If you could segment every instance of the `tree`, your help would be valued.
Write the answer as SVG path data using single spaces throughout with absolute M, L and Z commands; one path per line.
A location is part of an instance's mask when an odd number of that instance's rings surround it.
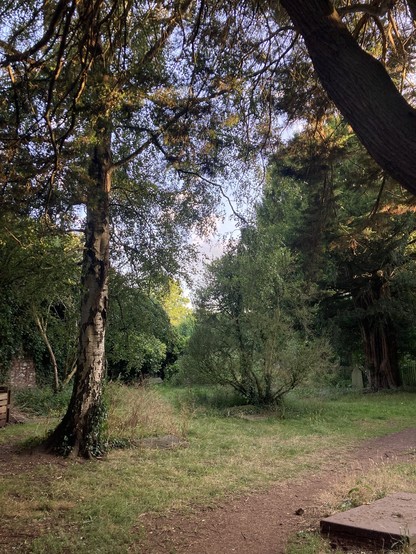
M 49 359 L 48 367 L 53 370 L 53 380 L 51 375 L 44 375 L 43 378 L 52 382 L 56 392 L 59 388 L 62 381 L 68 377 L 75 362 L 74 358 L 77 329 L 75 316 L 79 300 L 78 288 L 79 272 L 79 261 L 81 257 L 81 240 L 75 235 L 63 235 L 51 225 L 40 224 L 30 218 L 18 218 L 11 214 L 3 214 L 0 218 L 0 257 L 1 263 L 0 278 L 3 312 L 1 337 L 2 349 L 2 365 L 7 366 L 11 357 L 23 351 L 28 354 L 35 355 L 38 369 L 43 365 L 43 356 L 45 348 Z M 43 343 L 43 349 L 36 339 L 37 334 Z
M 257 74 L 257 83 L 262 82 L 258 54 L 267 51 L 269 41 L 262 36 L 257 17 L 251 6 L 218 4 L 185 0 L 168 4 L 114 0 L 70 2 L 63 0 L 38 4 L 19 2 L 4 11 L 5 31 L 1 41 L 2 88 L 6 99 L 1 105 L 6 172 L 2 176 L 4 197 L 12 204 L 20 204 L 25 192 L 33 192 L 29 210 L 32 215 L 43 211 L 66 224 L 74 206 L 84 204 L 86 212 L 85 242 L 81 284 L 82 300 L 77 368 L 73 394 L 66 415 L 47 442 L 50 447 L 59 449 L 62 444 L 75 455 L 91 456 L 100 451 L 101 390 L 105 369 L 105 336 L 108 306 L 108 279 L 110 232 L 110 207 L 112 199 L 140 197 L 141 183 L 146 183 L 146 193 L 154 187 L 159 188 L 164 177 L 177 185 L 171 189 L 171 202 L 165 216 L 188 215 L 196 208 L 201 216 L 187 218 L 192 223 L 207 216 L 220 191 L 206 176 L 212 177 L 214 164 L 226 170 L 227 162 L 219 162 L 218 151 L 233 150 L 229 129 L 237 125 L 245 130 L 258 129 L 259 111 L 253 110 L 252 87 L 244 87 L 241 77 L 244 73 Z M 243 58 L 234 47 L 243 27 L 257 33 L 256 40 L 247 37 Z M 250 106 L 244 117 L 231 119 L 233 105 L 241 107 L 245 101 Z M 145 174 L 154 172 L 154 179 L 136 177 L 139 169 Z M 152 226 L 146 240 L 155 245 Z M 226 99 L 234 91 L 235 101 Z M 216 110 L 210 109 L 216 100 Z
M 115 2 L 82 2 L 69 6 L 64 2 L 46 4 L 43 10 L 32 12 L 28 23 L 21 21 L 26 9 L 19 5 L 11 19 L 15 35 L 23 46 L 21 52 L 11 38 L 6 46 L 4 66 L 9 68 L 11 91 L 15 98 L 12 107 L 10 137 L 14 133 L 16 143 L 24 150 L 21 129 L 30 127 L 38 135 L 29 140 L 33 145 L 32 159 L 40 151 L 35 142 L 37 137 L 47 133 L 44 149 L 49 149 L 44 171 L 49 176 L 46 209 L 50 212 L 62 202 L 67 204 L 84 202 L 86 207 L 85 242 L 81 282 L 82 300 L 77 368 L 73 393 L 67 413 L 48 441 L 49 447 L 71 449 L 74 455 L 92 456 L 100 451 L 100 424 L 102 417 L 102 386 L 105 370 L 105 337 L 108 303 L 108 282 L 110 227 L 109 199 L 114 171 L 142 153 L 171 124 L 177 120 L 180 109 L 159 124 L 139 115 L 146 112 L 147 92 L 163 77 L 164 65 L 161 50 L 189 7 L 189 2 L 173 6 L 166 18 L 161 18 L 138 5 Z M 120 122 L 116 115 L 133 124 L 120 130 L 131 139 L 136 134 L 129 152 L 120 140 L 117 152 L 112 144 Z M 43 35 L 28 46 L 25 30 L 43 23 Z M 141 86 L 151 65 L 153 69 L 147 91 Z M 26 100 L 38 116 L 33 118 L 23 104 Z M 166 103 L 155 100 L 155 111 L 163 111 Z M 67 183 L 69 178 L 75 181 L 75 186 L 58 186 Z M 150 138 L 144 141 L 141 126 Z
M 414 244 L 415 221 L 413 204 L 409 195 L 396 189 L 396 184 L 378 168 L 360 147 L 355 138 L 338 120 L 332 120 L 313 133 L 304 132 L 292 140 L 276 159 L 273 173 L 267 189 L 264 205 L 268 210 L 268 217 L 282 218 L 277 223 L 283 241 L 293 250 L 300 253 L 305 275 L 319 286 L 322 295 L 320 303 L 321 318 L 325 326 L 339 327 L 341 339 L 337 345 L 339 354 L 352 353 L 361 336 L 364 364 L 368 374 L 371 387 L 375 389 L 392 388 L 400 386 L 399 355 L 401 329 L 411 324 L 410 314 L 414 305 L 409 303 L 415 292 L 414 268 Z M 282 213 L 281 203 L 284 194 L 290 199 L 284 203 L 294 207 L 290 213 Z M 351 341 L 344 340 L 349 334 Z M 303 201 L 295 204 L 297 198 Z
M 278 17 L 280 4 L 285 8 L 304 40 L 318 76 L 324 88 L 337 107 L 352 127 L 370 154 L 385 171 L 412 193 L 416 193 L 416 111 L 403 97 L 394 84 L 382 63 L 360 47 L 356 39 L 350 32 L 341 17 L 350 13 L 361 12 L 370 16 L 361 21 L 357 34 L 373 19 L 378 25 L 378 18 L 385 16 L 389 17 L 392 11 L 400 7 L 404 10 L 408 8 L 410 16 L 410 29 L 416 13 L 414 2 L 380 2 L 346 5 L 338 11 L 334 8 L 334 3 L 328 0 L 283 0 L 279 2 L 271 2 L 271 6 Z M 402 48 L 409 49 L 408 56 L 414 47 L 414 41 L 410 38 L 406 43 L 404 37 Z
M 310 332 L 312 315 L 308 307 L 310 297 L 305 289 L 305 283 L 297 272 L 295 260 L 285 247 L 275 247 L 275 241 L 270 242 L 270 229 L 264 225 L 259 229 L 245 228 L 239 242 L 230 246 L 224 255 L 208 267 L 207 285 L 199 292 L 195 331 L 191 337 L 187 352 L 186 369 L 204 375 L 208 381 L 232 386 L 248 403 L 261 404 L 279 403 L 284 395 L 312 374 L 330 369 L 330 352 L 324 340 L 314 338 Z
M 145 376 L 161 374 L 170 353 L 174 350 L 175 336 L 167 314 L 154 294 L 150 296 L 143 292 L 132 277 L 112 272 L 110 278 L 110 300 L 112 307 L 109 322 L 106 351 L 108 364 L 108 375 L 110 379 L 120 379 L 126 382 L 141 381 Z
M 186 321 L 188 317 L 192 315 L 192 310 L 190 304 L 190 300 L 184 296 L 180 283 L 177 281 L 171 281 L 169 284 L 169 290 L 163 299 L 163 305 L 173 326 L 179 326 L 182 322 Z

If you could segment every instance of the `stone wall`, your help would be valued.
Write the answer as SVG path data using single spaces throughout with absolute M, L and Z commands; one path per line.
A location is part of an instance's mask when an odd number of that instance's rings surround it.
M 36 387 L 36 375 L 34 363 L 32 358 L 26 357 L 17 357 L 12 360 L 10 369 L 9 378 L 9 384 L 11 388 L 31 388 Z

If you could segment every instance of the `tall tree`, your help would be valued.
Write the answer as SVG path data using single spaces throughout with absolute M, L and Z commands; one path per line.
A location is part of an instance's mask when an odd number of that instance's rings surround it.
M 281 403 L 283 396 L 312 374 L 328 371 L 331 365 L 331 352 L 324 340 L 313 337 L 310 330 L 313 317 L 310 290 L 297 268 L 296 260 L 284 246 L 277 247 L 273 226 L 264 219 L 258 228 L 243 228 L 241 240 L 230 245 L 226 253 L 218 260 L 208 266 L 206 285 L 198 292 L 195 330 L 189 343 L 184 364 L 194 373 L 202 374 L 209 381 L 232 386 L 248 403 L 261 404 Z
M 264 209 L 268 215 L 287 221 L 288 214 L 282 213 L 282 208 L 277 199 L 285 194 L 292 200 L 293 208 L 289 218 L 295 213 L 296 226 L 276 222 L 286 244 L 300 253 L 305 273 L 322 291 L 321 307 L 322 319 L 337 324 L 345 338 L 350 329 L 355 329 L 355 338 L 361 333 L 364 363 L 373 389 L 394 388 L 401 384 L 398 351 L 401 328 L 409 323 L 409 299 L 414 295 L 414 234 L 416 226 L 413 203 L 407 193 L 397 191 L 396 185 L 372 161 L 344 126 L 333 120 L 318 132 L 310 133 L 305 132 L 294 139 L 276 161 L 274 176 L 266 193 Z M 352 352 L 355 347 L 353 341 L 349 346 L 343 341 L 342 350 Z
M 188 214 L 198 210 L 200 220 L 207 215 L 222 189 L 211 184 L 214 167 L 227 169 L 227 161 L 221 163 L 218 152 L 233 152 L 230 129 L 236 126 L 245 131 L 254 130 L 261 139 L 263 132 L 257 124 L 261 115 L 252 101 L 252 86 L 246 87 L 241 75 L 257 75 L 257 84 L 264 79 L 258 69 L 268 61 L 268 41 L 251 6 L 218 4 L 187 0 L 162 3 L 114 0 L 100 0 L 96 2 L 61 0 L 54 2 L 19 2 L 3 10 L 6 30 L 1 42 L 2 91 L 7 99 L 2 105 L 5 172 L 2 176 L 3 200 L 20 207 L 25 194 L 31 193 L 30 214 L 46 210 L 47 217 L 56 217 L 62 225 L 66 224 L 73 206 L 84 205 L 86 213 L 84 254 L 82 273 L 82 301 L 77 371 L 72 399 L 64 419 L 48 440 L 49 446 L 58 448 L 63 444 L 75 455 L 91 456 L 100 450 L 99 424 L 101 409 L 101 388 L 105 367 L 105 335 L 108 307 L 108 281 L 110 230 L 110 206 L 113 198 L 115 219 L 127 211 L 118 211 L 120 199 L 136 200 L 164 184 L 174 183 L 170 191 L 171 201 L 159 212 L 165 219 L 188 218 L 188 228 L 199 218 Z M 154 236 L 155 222 L 150 222 L 144 242 L 150 243 L 149 252 L 155 252 L 154 244 L 161 239 Z M 243 57 L 234 46 L 241 37 L 243 27 L 248 33 Z M 235 105 L 242 106 L 246 102 L 250 109 L 233 119 Z M 271 50 L 283 49 L 285 41 L 279 41 Z M 140 262 L 152 260 L 139 252 Z M 130 244 L 130 251 L 138 251 L 137 244 Z M 123 232 L 129 228 L 123 220 Z M 234 100 L 226 99 L 233 92 Z
M 325 90 L 352 127 L 372 157 L 396 180 L 410 191 L 416 194 L 416 110 L 405 99 L 395 85 L 388 73 L 382 59 L 378 59 L 359 46 L 358 38 L 372 23 L 380 32 L 379 40 L 384 44 L 391 39 L 392 31 L 384 32 L 384 20 L 393 21 L 395 11 L 401 10 L 401 18 L 405 20 L 407 35 L 399 36 L 397 49 L 401 48 L 407 55 L 409 64 L 414 50 L 414 40 L 412 34 L 412 23 L 415 19 L 415 6 L 413 1 L 375 2 L 361 3 L 339 2 L 339 11 L 330 0 L 284 0 L 269 2 L 275 14 L 280 17 L 280 4 L 284 7 L 304 40 L 318 76 Z M 348 24 L 353 27 L 354 36 L 342 18 L 359 13 L 363 17 Z

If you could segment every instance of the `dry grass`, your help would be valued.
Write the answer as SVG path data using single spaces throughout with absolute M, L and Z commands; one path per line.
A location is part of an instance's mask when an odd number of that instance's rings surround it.
M 321 517 L 373 502 L 390 494 L 401 492 L 416 492 L 416 468 L 414 463 L 392 463 L 379 465 L 364 471 L 358 470 L 341 480 L 329 489 L 321 494 L 318 500 L 318 511 Z M 334 544 L 322 536 L 315 530 L 307 530 L 291 537 L 287 550 L 287 554 L 325 554 L 347 552 L 351 554 L 374 554 L 374 550 L 359 546 L 340 546 L 336 549 Z M 412 546 L 393 551 L 397 554 L 416 554 L 416 550 Z M 391 550 L 380 550 L 379 554 L 390 554 Z
M 391 494 L 404 491 L 409 492 L 416 493 L 416 468 L 414 464 L 408 463 L 389 463 L 380 465 L 363 473 L 358 471 L 339 482 L 330 490 L 324 492 L 321 497 L 323 505 L 327 508 L 329 513 L 337 511 L 349 509 L 363 504 L 367 504 Z
M 166 435 L 174 435 L 181 438 L 185 438 L 188 428 L 189 416 L 184 408 L 178 413 L 169 402 L 160 395 L 157 390 L 145 386 L 135 387 L 128 387 L 123 385 L 110 383 L 107 388 L 106 393 L 108 400 L 108 435 L 110 440 L 133 442 L 144 437 Z

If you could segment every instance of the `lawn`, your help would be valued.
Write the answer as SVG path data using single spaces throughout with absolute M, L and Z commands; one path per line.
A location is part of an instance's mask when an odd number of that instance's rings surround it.
M 403 392 L 368 394 L 334 391 L 303 391 L 290 395 L 281 409 L 261 413 L 253 407 L 234 407 L 232 396 L 217 388 L 184 389 L 163 387 L 150 389 L 111 386 L 107 392 L 110 403 L 108 433 L 110 443 L 126 447 L 112 450 L 101 460 L 85 462 L 54 460 L 39 464 L 30 464 L 31 456 L 19 456 L 19 462 L 28 466 L 0 475 L 0 515 L 1 519 L 0 546 L 7 544 L 18 552 L 51 553 L 96 553 L 135 552 L 135 542 L 141 531 L 140 517 L 147 512 L 163 513 L 169 510 L 191 510 L 195 506 L 215 504 L 227 497 L 265 488 L 271 484 L 319 468 L 324 461 L 342 455 L 343 449 L 368 438 L 390 433 L 415 425 L 415 394 Z M 54 412 L 19 425 L 12 425 L 0 430 L 0 445 L 19 444 L 26 449 L 59 420 Z M 175 435 L 185 440 L 188 446 L 172 449 L 154 449 L 142 447 L 139 439 L 156 435 Z M 408 479 L 416 492 L 416 474 L 406 468 L 397 467 L 399 479 Z M 331 501 L 337 505 L 336 495 Z

